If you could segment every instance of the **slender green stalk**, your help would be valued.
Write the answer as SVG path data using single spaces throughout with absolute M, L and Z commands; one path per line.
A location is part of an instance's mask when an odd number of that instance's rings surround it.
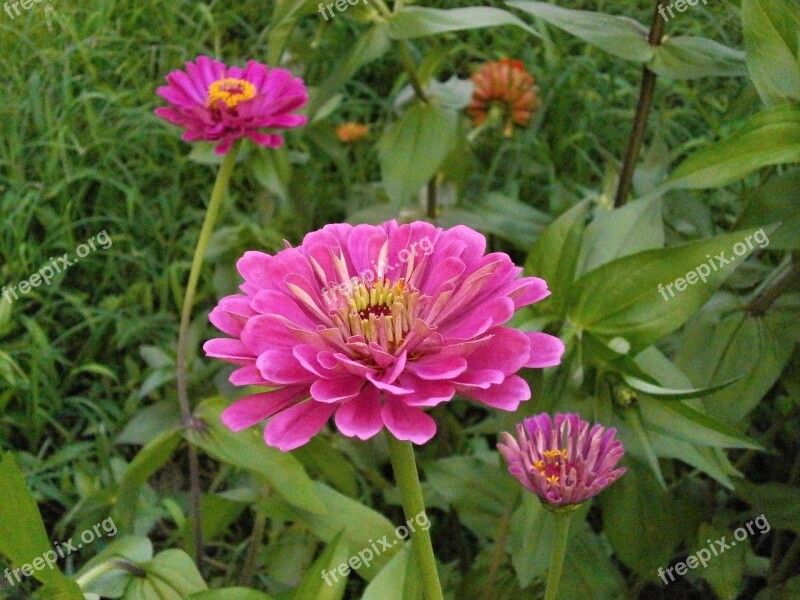
M 387 437 L 395 479 L 399 489 L 406 519 L 411 521 L 421 514 L 425 514 L 425 508 L 414 455 L 412 443 L 397 440 L 392 434 L 387 432 Z M 411 533 L 411 539 L 420 572 L 425 600 L 443 600 L 443 597 L 429 531 L 416 528 Z
M 545 600 L 555 600 L 557 596 L 567 545 L 571 515 L 571 511 L 562 512 L 554 511 L 552 513 L 555 520 L 555 527 L 551 559 L 545 595 Z
M 183 301 L 177 349 L 176 372 L 178 396 L 184 427 L 188 429 L 196 426 L 192 417 L 192 411 L 188 396 L 187 375 L 187 357 L 188 335 L 192 312 L 197 286 L 205 255 L 210 239 L 234 166 L 239 147 L 238 141 L 226 154 L 219 168 L 198 240 L 195 249 L 189 277 Z M 204 552 L 202 533 L 201 506 L 201 493 L 199 473 L 199 461 L 196 447 L 189 442 L 189 461 L 190 489 L 196 560 L 201 572 Z

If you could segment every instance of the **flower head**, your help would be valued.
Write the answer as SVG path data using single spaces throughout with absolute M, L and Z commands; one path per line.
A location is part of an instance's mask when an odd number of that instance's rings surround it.
M 204 347 L 206 354 L 240 365 L 230 378 L 233 384 L 278 388 L 241 399 L 226 409 L 221 420 L 236 431 L 270 418 L 265 430 L 266 443 L 286 451 L 301 446 L 322 429 L 331 416 L 341 433 L 367 440 L 385 427 L 398 439 L 424 443 L 436 433 L 436 423 L 423 409 L 451 400 L 456 393 L 493 408 L 514 410 L 531 395 L 527 382 L 515 374 L 520 368 L 558 365 L 564 346 L 558 338 L 542 333 L 526 333 L 504 326 L 516 310 L 550 295 L 544 280 L 520 276 L 521 272 L 504 253 L 485 254 L 486 239 L 464 225 L 445 230 L 424 222 L 401 225 L 392 221 L 379 226 L 334 224 L 307 235 L 298 248 L 289 247 L 273 255 L 250 251 L 236 264 L 245 281 L 239 294 L 223 298 L 209 316 L 215 326 L 232 337 L 209 340 Z
M 493 106 L 499 107 L 504 119 L 504 135 L 511 138 L 514 124 L 525 126 L 529 123 L 532 114 L 540 104 L 538 93 L 539 88 L 535 85 L 534 78 L 525 68 L 521 61 L 507 58 L 485 63 L 471 78 L 475 86 L 472 99 L 467 109 L 476 127 L 486 121 Z
M 336 129 L 336 133 L 341 142 L 348 143 L 356 142 L 364 138 L 369 132 L 369 126 L 367 125 L 353 122 L 350 122 L 340 125 Z
M 181 126 L 186 130 L 182 137 L 186 141 L 216 141 L 215 153 L 224 155 L 238 138 L 245 137 L 262 146 L 279 147 L 283 142 L 283 137 L 275 133 L 265 133 L 262 129 L 294 128 L 303 125 L 308 121 L 305 116 L 291 113 L 307 104 L 308 96 L 303 81 L 284 69 L 269 69 L 266 65 L 250 60 L 245 68 L 231 67 L 205 56 L 200 56 L 194 62 L 187 62 L 185 71 L 177 70 L 167 74 L 167 86 L 158 87 L 157 93 L 168 102 L 170 106 L 157 108 L 154 113 L 171 123 Z
M 552 509 L 577 505 L 596 495 L 620 477 L 627 469 L 615 467 L 625 452 L 621 442 L 615 439 L 616 430 L 598 425 L 591 426 L 576 414 L 556 414 L 554 422 L 546 412 L 526 420 L 517 426 L 517 439 L 507 433 L 501 433 L 503 443 L 497 445 L 509 465 L 509 471 L 528 489 L 536 494 L 545 505 Z

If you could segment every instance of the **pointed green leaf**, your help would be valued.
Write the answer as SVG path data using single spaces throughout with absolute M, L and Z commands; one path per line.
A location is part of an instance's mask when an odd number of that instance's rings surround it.
M 711 144 L 694 153 L 676 168 L 664 185 L 665 189 L 682 188 L 697 188 L 704 189 L 724 186 L 735 181 L 760 168 L 770 165 L 800 162 L 800 106 L 780 106 L 757 113 L 740 129 L 728 138 Z
M 392 38 L 400 40 L 429 36 L 447 32 L 458 31 L 506 25 L 513 25 L 520 28 L 533 35 L 539 37 L 538 33 L 513 14 L 498 8 L 477 6 L 473 7 L 446 9 L 437 9 L 411 6 L 406 8 L 401 12 L 393 15 L 389 23 L 389 33 Z
M 292 454 L 283 452 L 265 444 L 257 427 L 234 433 L 221 423 L 220 416 L 227 405 L 227 401 L 217 398 L 212 398 L 201 403 L 195 410 L 195 417 L 205 425 L 202 429 L 193 429 L 185 431 L 185 437 L 219 460 L 259 474 L 266 479 L 274 490 L 293 505 L 315 513 L 322 514 L 327 510 L 318 495 L 311 480 L 302 465 Z
M 754 250 L 745 241 L 754 231 L 747 230 L 673 247 L 646 251 L 612 261 L 582 276 L 571 288 L 567 302 L 570 320 L 581 328 L 603 337 L 621 336 L 630 342 L 635 351 L 645 348 L 678 328 L 704 304 L 731 273 Z M 696 270 L 702 268 L 708 272 L 703 283 Z M 672 283 L 679 279 L 683 281 L 682 291 Z M 737 256 L 733 250 L 735 243 L 742 252 Z M 730 264 L 718 265 L 723 259 Z M 696 282 L 690 285 L 687 276 Z M 713 261 L 713 268 L 706 263 Z
M 800 13 L 794 0 L 742 0 L 742 16 L 745 47 L 747 52 L 747 64 L 751 79 L 763 101 L 769 106 L 792 102 L 800 102 L 800 51 L 798 47 L 798 32 L 800 28 Z
M 694 79 L 706 77 L 737 77 L 747 75 L 744 52 L 733 49 L 706 38 L 687 36 L 668 37 L 661 45 L 655 48 L 654 59 L 648 67 L 658 75 L 667 78 L 677 80 Z
M 522 0 L 515 0 L 506 3 L 512 7 L 517 8 L 545 21 L 617 57 L 638 62 L 646 62 L 653 57 L 654 50 L 647 40 L 647 29 L 632 19 L 591 11 L 565 9 L 548 3 Z
M 415 104 L 400 119 L 385 130 L 378 145 L 383 183 L 387 194 L 394 203 L 399 205 L 417 194 L 439 168 L 455 144 L 457 120 L 455 110 L 427 104 Z

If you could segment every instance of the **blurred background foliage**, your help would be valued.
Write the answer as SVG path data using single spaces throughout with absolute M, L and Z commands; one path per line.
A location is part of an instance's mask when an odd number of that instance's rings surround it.
M 62 540 L 113 514 L 121 535 L 70 557 L 60 566 L 69 576 L 123 558 L 129 565 L 83 588 L 110 598 L 416 598 L 414 565 L 402 547 L 329 589 L 318 575 L 404 522 L 382 439 L 361 443 L 329 432 L 287 456 L 264 446 L 255 430 L 233 435 L 218 424 L 220 408 L 234 396 L 225 370 L 195 352 L 211 332 L 206 312 L 239 284 L 234 261 L 248 248 L 273 252 L 327 223 L 425 219 L 433 191 L 437 225 L 468 224 L 550 285 L 554 297 L 517 316 L 517 325 L 559 333 L 568 349 L 561 367 L 528 375 L 536 396 L 514 415 L 491 413 L 460 400 L 435 409 L 438 437 L 418 451 L 440 569 L 450 598 L 539 598 L 549 553 L 550 524 L 533 498 L 521 495 L 493 450 L 497 434 L 532 413 L 569 410 L 618 428 L 626 446 L 628 474 L 582 514 L 571 535 L 562 598 L 800 598 L 800 394 L 798 262 L 800 173 L 800 11 L 795 0 L 713 0 L 670 18 L 658 52 L 644 40 L 653 20 L 653 1 L 558 0 L 558 7 L 592 13 L 561 13 L 544 3 L 486 1 L 493 13 L 431 13 L 420 8 L 461 9 L 473 4 L 454 0 L 407 3 L 402 13 L 385 19 L 373 3 L 359 4 L 325 21 L 313 2 L 88 1 L 39 4 L 13 20 L 0 12 L 0 59 L 5 85 L 0 117 L 0 280 L 7 286 L 27 278 L 42 265 L 105 229 L 114 243 L 12 304 L 0 300 L 0 449 L 14 451 L 20 471 L 7 460 L 2 468 L 3 502 L 20 506 L 13 535 L 0 536 L 0 552 L 17 564 L 19 538 Z M 287 146 L 276 152 L 250 147 L 242 154 L 201 281 L 192 338 L 191 390 L 208 434 L 187 436 L 202 448 L 204 528 L 210 548 L 203 579 L 193 565 L 185 448 L 174 390 L 175 341 L 182 291 L 216 163 L 209 147 L 188 145 L 152 114 L 164 75 L 201 53 L 238 65 L 253 59 L 290 68 L 311 86 L 310 125 L 287 134 Z M 475 131 L 463 109 L 471 94 L 470 76 L 482 63 L 507 57 L 520 60 L 535 77 L 542 103 L 529 127 L 517 127 L 508 139 L 498 126 Z M 763 512 L 772 529 L 666 587 L 655 573 Z M 642 150 L 626 205 L 613 209 L 619 176 L 639 96 L 643 62 L 658 75 Z M 770 240 L 734 265 L 665 302 L 657 290 L 763 227 Z M 365 139 L 341 142 L 335 128 L 348 121 L 369 125 Z M 29 598 L 37 584 L 28 581 L 11 589 L 0 579 L 0 597 Z M 405 49 L 430 104 L 415 100 L 404 60 Z M 70 597 L 70 585 L 54 575 L 41 598 Z M 43 522 L 30 523 L 35 507 L 19 487 L 32 491 Z M 238 585 L 262 591 L 206 592 Z

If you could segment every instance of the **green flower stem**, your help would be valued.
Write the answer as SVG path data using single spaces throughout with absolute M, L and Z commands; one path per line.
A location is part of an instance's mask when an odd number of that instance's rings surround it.
M 176 372 L 178 396 L 184 427 L 188 429 L 195 426 L 192 416 L 192 411 L 188 396 L 187 375 L 187 356 L 188 334 L 197 286 L 205 255 L 234 166 L 240 144 L 236 142 L 225 156 L 219 168 L 205 217 L 195 249 L 189 277 L 183 301 L 177 349 Z M 202 573 L 203 567 L 203 548 L 201 510 L 201 496 L 198 454 L 195 446 L 189 442 L 189 462 L 192 515 L 196 560 Z
M 394 476 L 400 492 L 405 515 L 407 520 L 415 519 L 417 515 L 426 513 L 413 450 L 412 443 L 398 440 L 388 431 L 387 436 Z M 443 597 L 429 531 L 418 528 L 411 532 L 411 540 L 420 571 L 425 600 L 443 600 Z
M 555 520 L 555 528 L 552 553 L 544 600 L 555 600 L 557 596 L 567 546 L 571 515 L 572 511 L 551 511 Z

